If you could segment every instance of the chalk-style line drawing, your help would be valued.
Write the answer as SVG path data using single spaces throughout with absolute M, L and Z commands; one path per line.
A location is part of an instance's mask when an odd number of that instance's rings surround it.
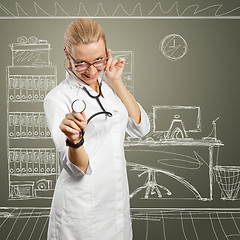
M 137 3 L 132 11 L 126 10 L 126 6 L 124 7 L 121 2 L 116 6 L 115 10 L 111 13 L 107 14 L 102 2 L 99 2 L 96 6 L 96 10 L 95 14 L 90 15 L 82 2 L 80 2 L 74 9 L 78 9 L 77 15 L 71 14 L 64 10 L 62 6 L 57 2 L 55 2 L 54 7 L 54 14 L 52 15 L 46 11 L 35 2 L 33 2 L 33 6 L 35 10 L 35 15 L 31 16 L 16 2 L 15 5 L 16 10 L 16 14 L 7 9 L 3 4 L 0 4 L 0 8 L 1 12 L 0 15 L 0 19 L 19 18 L 60 18 L 84 17 L 115 18 L 126 18 L 124 17 L 133 18 L 139 17 L 150 18 L 154 18 L 156 17 L 161 18 L 165 15 L 169 16 L 170 13 L 172 17 L 178 17 L 182 18 L 186 16 L 196 17 L 194 16 L 203 17 L 206 11 L 212 10 L 211 16 L 206 17 L 222 17 L 226 18 L 226 16 L 234 17 L 233 13 L 240 9 L 240 6 L 237 6 L 227 11 L 222 9 L 226 6 L 222 4 L 215 4 L 207 6 L 208 7 L 201 8 L 199 4 L 192 4 L 186 7 L 180 11 L 179 2 L 175 2 L 172 6 L 168 7 L 168 10 L 164 10 L 160 1 L 147 13 L 143 13 L 141 3 Z
M 49 218 L 49 214 L 50 208 L 12 208 L 0 207 L 0 234 L 3 239 L 8 240 L 12 239 L 21 240 L 27 240 L 36 239 L 41 240 L 46 239 L 47 231 L 47 226 Z M 11 224 L 11 228 L 9 230 L 9 223 Z
M 122 75 L 122 80 L 125 86 L 130 92 L 133 96 L 134 94 L 134 57 L 134 52 L 132 51 L 111 51 L 111 55 L 115 58 L 117 59 L 122 58 L 126 58 L 125 65 Z
M 188 47 L 187 43 L 183 37 L 178 34 L 173 33 L 173 34 L 168 35 L 162 39 L 162 40 L 159 45 L 159 49 L 162 53 L 168 60 L 175 61 L 179 60 L 184 56 L 186 55 L 188 48 Z
M 212 121 L 212 130 L 210 134 L 206 137 L 201 138 L 204 140 L 210 140 L 217 141 L 217 128 L 216 123 L 219 118 L 220 117 L 216 118 L 216 119 Z
M 9 182 L 9 199 L 19 199 L 23 200 L 37 198 L 51 198 L 54 190 L 54 186 L 57 178 L 56 174 L 60 171 L 59 166 L 57 153 L 55 148 L 10 148 L 8 155 Z
M 146 224 L 145 230 L 146 234 L 143 240 L 154 239 L 157 235 L 158 239 L 169 240 L 176 239 L 176 235 L 178 240 L 191 240 L 195 239 L 198 240 L 211 239 L 222 240 L 239 239 L 240 235 L 240 229 L 239 231 L 240 221 L 240 209 L 169 209 L 131 208 L 131 216 L 132 220 L 136 222 L 145 220 Z M 205 228 L 209 230 L 206 234 L 202 229 Z M 175 231 L 172 231 L 174 226 Z M 157 222 L 160 224 L 153 224 Z
M 124 8 L 122 4 L 118 4 L 118 5 L 112 15 L 113 16 L 127 16 L 129 17 L 135 15 L 140 16 L 138 15 L 143 16 L 141 8 L 141 4 L 139 3 L 137 3 L 132 12 L 133 13 L 128 13 Z M 117 13 L 119 12 L 120 14 Z
M 13 102 L 26 102 L 39 101 L 43 101 L 46 95 L 50 90 L 56 86 L 56 80 L 55 75 L 27 75 L 29 74 L 21 75 L 22 74 L 14 75 L 9 73 L 8 81 L 9 79 L 8 88 L 8 101 Z M 11 67 L 9 67 L 8 70 L 11 71 Z
M 135 190 L 130 194 L 130 198 L 134 197 L 138 192 L 146 188 L 145 196 L 144 197 L 145 199 L 149 198 L 149 194 L 150 192 L 153 196 L 156 192 L 158 196 L 158 198 L 162 198 L 163 197 L 159 189 L 159 188 L 164 189 L 167 195 L 172 195 L 172 192 L 167 188 L 161 185 L 157 184 L 156 179 L 156 173 L 162 173 L 167 175 L 179 182 L 187 188 L 194 194 L 196 198 L 203 201 L 208 200 L 208 199 L 202 197 L 195 187 L 187 181 L 182 177 L 176 175 L 172 172 L 165 170 L 153 168 L 145 165 L 133 163 L 127 162 L 127 166 L 133 167 L 130 169 L 136 171 L 141 171 L 143 172 L 137 176 L 139 177 L 145 173 L 149 173 L 146 181 L 144 185 L 140 187 Z
M 56 66 L 52 66 L 50 59 L 50 44 L 45 40 L 40 40 L 34 36 L 28 37 L 22 36 L 17 39 L 17 43 L 10 44 L 11 51 L 12 55 L 12 65 L 7 67 L 7 81 L 8 101 L 13 102 L 24 102 L 43 101 L 47 93 L 57 85 L 57 81 Z
M 209 239 L 224 240 L 238 239 L 240 236 L 240 209 L 191 209 L 193 208 L 186 209 L 182 208 L 178 209 L 174 208 L 169 209 L 167 208 L 131 208 L 131 218 L 135 225 L 141 222 L 141 229 L 145 232 L 139 240 L 148 240 L 158 238 L 158 239 L 169 240 L 176 239 L 176 235 L 178 240 L 202 240 Z M 12 208 L 0 207 L 0 234 L 4 239 L 9 240 L 14 236 L 18 236 L 17 240 L 46 239 L 47 229 L 47 225 L 49 217 L 50 208 Z M 202 229 L 207 229 L 207 235 Z M 144 221 L 145 223 L 145 230 L 142 222 Z M 12 228 L 7 227 L 10 223 Z M 175 231 L 172 230 L 174 226 Z
M 13 176 L 35 176 L 39 175 L 44 176 L 48 176 L 51 174 L 55 174 L 57 171 L 58 166 L 57 161 L 57 156 L 55 148 L 11 148 L 9 149 L 8 158 L 9 170 L 9 174 Z
M 237 197 L 239 192 L 240 186 L 240 166 L 222 166 L 218 165 L 213 167 L 215 173 L 216 179 L 221 191 L 221 199 L 226 200 L 231 200 L 231 201 L 239 199 Z
M 24 148 L 19 146 L 19 140 L 28 139 L 32 139 L 35 144 L 39 147 L 39 140 L 44 139 L 52 139 L 43 110 L 31 112 L 20 111 L 30 103 L 38 103 L 43 101 L 47 93 L 57 85 L 57 81 L 56 66 L 52 66 L 50 59 L 50 44 L 45 40 L 41 40 L 34 36 L 28 37 L 22 36 L 17 38 L 17 43 L 10 44 L 12 65 L 7 67 L 7 108 L 8 122 L 7 126 L 8 166 L 9 200 L 23 200 L 41 198 L 51 199 L 57 178 L 60 171 L 58 161 L 58 157 L 55 148 Z M 16 103 L 18 111 L 10 111 Z M 12 144 L 13 138 L 16 141 L 13 149 Z
M 49 130 L 47 126 L 47 123 L 46 118 L 44 112 L 9 112 L 8 131 L 8 135 L 10 139 L 18 139 L 29 138 L 33 139 L 46 138 L 51 138 L 51 135 Z
M 179 7 L 179 2 L 175 2 L 171 7 L 169 10 L 165 11 L 162 6 L 160 1 L 154 7 L 148 14 L 148 16 L 158 16 L 164 14 L 169 14 L 170 12 L 174 12 L 172 16 L 176 16 L 183 17 L 186 11 L 187 13 L 187 10 L 189 15 L 190 13 L 189 9 L 191 9 L 192 14 L 187 16 L 194 16 L 200 13 L 204 13 L 204 11 L 211 9 L 212 9 L 212 14 L 211 16 L 219 17 L 220 16 L 226 16 L 231 13 L 239 9 L 240 8 L 239 6 L 234 8 L 229 11 L 221 13 L 222 14 L 219 13 L 221 9 L 224 5 L 222 4 L 217 4 L 211 5 L 207 7 L 200 9 L 200 8 L 199 4 L 193 4 L 189 6 L 187 6 L 180 14 Z
M 216 122 L 218 118 L 213 121 L 213 129 L 211 133 L 208 137 L 199 138 L 195 138 L 194 134 L 200 134 L 202 129 L 201 122 L 201 114 L 200 107 L 194 106 L 159 106 L 153 106 L 153 113 L 149 114 L 151 125 L 150 131 L 148 135 L 141 139 L 136 139 L 129 137 L 127 137 L 124 143 L 125 147 L 125 151 L 141 151 L 145 152 L 168 153 L 167 157 L 155 159 L 159 164 L 175 169 L 182 169 L 195 170 L 200 168 L 204 164 L 208 173 L 209 182 L 207 187 L 209 188 L 209 196 L 202 196 L 196 188 L 183 176 L 177 175 L 175 171 L 171 170 L 163 170 L 158 167 L 154 167 L 138 165 L 140 169 L 135 166 L 132 170 L 148 173 L 148 177 L 144 185 L 136 189 L 131 195 L 131 198 L 140 191 L 146 189 L 145 198 L 149 198 L 150 190 L 153 196 L 155 192 L 161 199 L 160 187 L 170 194 L 171 189 L 165 189 L 155 181 L 156 179 L 156 172 L 160 172 L 165 175 L 169 176 L 188 188 L 195 194 L 195 198 L 199 199 L 203 201 L 213 199 L 213 191 L 214 175 L 213 166 L 218 165 L 219 147 L 224 145 L 221 141 L 217 139 L 216 126 Z M 168 147 L 194 147 L 193 152 L 195 157 L 184 155 L 177 152 L 168 152 L 155 148 Z M 208 161 L 205 161 L 196 151 L 196 147 L 206 147 L 208 151 Z M 140 174 L 139 177 L 143 175 L 144 174 Z
M 25 66 L 36 66 L 43 65 L 47 66 L 51 65 L 50 58 L 50 44 L 46 41 L 48 40 L 40 40 L 34 36 L 32 36 L 28 38 L 24 36 L 22 36 L 17 39 L 17 43 L 14 43 L 10 44 L 11 49 L 12 53 L 12 66 L 18 66 L 16 65 Z

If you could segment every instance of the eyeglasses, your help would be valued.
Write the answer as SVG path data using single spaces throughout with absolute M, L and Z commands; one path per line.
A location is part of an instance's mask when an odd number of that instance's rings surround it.
M 92 63 L 87 63 L 89 62 L 83 63 L 77 63 L 77 62 L 69 53 L 69 55 L 74 62 L 75 70 L 75 71 L 79 72 L 83 72 L 85 71 L 92 65 L 96 68 L 100 70 L 104 70 L 101 68 L 105 67 L 106 64 L 108 60 L 108 58 L 106 58 L 96 61 Z

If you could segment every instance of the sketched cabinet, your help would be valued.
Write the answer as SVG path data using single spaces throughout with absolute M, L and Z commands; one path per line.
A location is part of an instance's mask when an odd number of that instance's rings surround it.
M 53 191 L 59 171 L 56 150 L 51 140 L 51 135 L 47 125 L 45 115 L 43 109 L 43 101 L 47 93 L 57 85 L 57 77 L 56 66 L 52 66 L 50 62 L 50 44 L 45 40 L 39 40 L 35 37 L 25 38 L 27 37 L 19 37 L 16 43 L 10 44 L 12 56 L 12 65 L 7 67 L 7 107 L 8 123 L 7 127 L 8 157 L 9 191 L 9 199 L 20 199 L 51 198 L 53 194 Z

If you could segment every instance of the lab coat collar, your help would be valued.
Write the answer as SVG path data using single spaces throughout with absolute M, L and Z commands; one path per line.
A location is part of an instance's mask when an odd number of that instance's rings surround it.
M 96 92 L 84 82 L 76 76 L 74 74 L 70 69 L 67 69 L 66 72 L 66 80 L 69 84 L 71 88 L 73 88 L 78 87 L 76 88 L 82 87 L 80 88 L 86 87 L 88 91 L 92 91 Z M 103 72 L 101 72 L 98 77 L 98 82 L 100 83 L 101 80 L 103 75 Z

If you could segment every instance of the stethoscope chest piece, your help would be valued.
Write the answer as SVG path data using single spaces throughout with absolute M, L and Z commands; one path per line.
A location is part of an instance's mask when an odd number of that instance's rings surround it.
M 86 109 L 86 105 L 85 101 L 78 99 L 77 99 L 73 101 L 71 106 L 73 111 L 77 113 L 81 113 L 82 112 Z

